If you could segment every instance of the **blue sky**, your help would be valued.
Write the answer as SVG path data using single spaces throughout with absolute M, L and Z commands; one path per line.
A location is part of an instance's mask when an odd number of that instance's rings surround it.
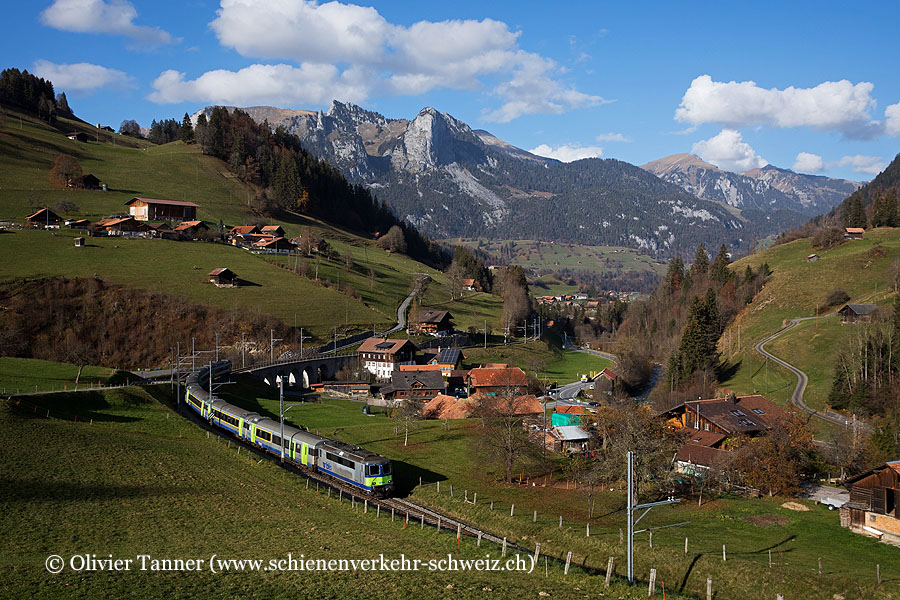
M 392 118 L 412 118 L 425 105 L 437 108 L 520 147 L 565 160 L 596 155 L 641 164 L 674 153 L 693 152 L 725 169 L 739 171 L 769 163 L 803 172 L 860 180 L 870 179 L 900 151 L 900 83 L 897 67 L 900 2 L 781 2 L 777 3 L 661 2 L 379 2 L 372 5 L 298 0 L 251 0 L 130 2 L 123 0 L 46 0 L 11 4 L 4 9 L 11 17 L 0 45 L 5 67 L 23 68 L 52 80 L 80 118 L 117 127 L 126 118 L 147 126 L 152 119 L 177 118 L 210 104 L 270 105 L 301 109 L 327 109 L 332 99 L 354 102 Z

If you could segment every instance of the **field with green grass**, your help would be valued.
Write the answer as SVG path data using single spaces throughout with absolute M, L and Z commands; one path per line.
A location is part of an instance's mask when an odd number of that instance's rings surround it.
M 773 273 L 763 289 L 726 330 L 720 341 L 720 348 L 729 365 L 728 376 L 720 383 L 740 393 L 765 390 L 765 361 L 751 349 L 759 341 L 776 332 L 793 318 L 828 314 L 841 306 L 825 307 L 825 299 L 832 290 L 841 289 L 849 294 L 853 303 L 889 304 L 894 296 L 889 272 L 891 263 L 900 255 L 900 230 L 884 228 L 867 231 L 863 240 L 848 241 L 831 250 L 814 250 L 807 238 L 776 246 L 736 261 L 732 268 L 741 277 L 747 265 L 756 269 L 766 262 Z M 768 350 L 807 373 L 810 379 L 805 398 L 812 408 L 824 408 L 831 383 L 833 358 L 844 340 L 857 326 L 840 324 L 840 318 L 832 317 L 803 323 L 766 346 Z M 769 364 L 769 387 L 773 400 L 785 403 L 796 382 L 796 377 Z M 815 252 L 820 257 L 816 262 L 807 262 L 807 256 Z
M 891 598 L 900 582 L 895 549 L 840 528 L 838 514 L 806 501 L 795 500 L 810 510 L 800 513 L 781 506 L 788 498 L 720 498 L 697 505 L 696 501 L 653 509 L 640 525 L 655 528 L 651 549 L 647 532 L 636 536 L 635 574 L 645 582 L 650 569 L 655 568 L 668 593 L 679 592 L 695 597 L 704 597 L 707 576 L 713 579 L 716 598 L 774 598 L 780 592 L 787 598 L 833 599 L 835 593 L 847 598 Z M 289 414 L 290 421 L 326 435 L 365 446 L 393 459 L 399 488 L 415 499 L 472 522 L 477 522 L 521 545 L 532 546 L 538 542 L 550 557 L 563 557 L 572 550 L 574 563 L 603 570 L 610 555 L 615 557 L 618 574 L 624 573 L 625 549 L 619 541 L 619 530 L 625 526 L 624 497 L 619 489 L 597 491 L 589 538 L 586 534 L 587 496 L 563 480 L 538 476 L 521 484 L 499 484 L 472 444 L 480 429 L 475 419 L 451 421 L 446 429 L 440 421 L 419 422 L 404 448 L 402 434 L 385 414 L 363 415 L 360 403 L 343 400 L 325 399 L 296 407 Z M 270 389 L 246 381 L 240 394 L 231 400 L 249 409 L 277 415 L 277 399 Z M 881 565 L 884 587 L 875 586 L 875 567 Z M 818 558 L 822 559 L 823 575 L 817 575 Z M 727 562 L 722 562 L 722 544 L 726 546 Z M 684 553 L 684 537 L 688 537 L 689 551 Z M 774 564 L 769 568 L 769 550 Z M 471 504 L 477 492 L 477 504 Z
M 4 394 L 41 392 L 73 389 L 78 373 L 78 365 L 35 359 L 18 358 L 2 356 L 0 360 L 0 393 Z M 110 368 L 90 366 L 84 366 L 78 386 L 82 388 L 92 385 L 106 385 L 124 382 L 125 375 Z
M 603 590 L 603 575 L 581 567 L 576 560 L 566 577 L 559 562 L 538 565 L 532 573 L 461 571 L 375 571 L 277 571 L 209 572 L 209 560 L 261 560 L 263 569 L 274 559 L 362 560 L 383 557 L 428 560 L 498 557 L 500 549 L 465 537 L 459 545 L 451 533 L 440 534 L 375 512 L 306 487 L 303 478 L 286 472 L 256 454 L 250 455 L 174 413 L 163 400 L 169 389 L 163 386 L 147 392 L 129 387 L 111 392 L 43 396 L 0 406 L 0 424 L 7 433 L 2 442 L 5 468 L 0 489 L 0 526 L 16 540 L 0 549 L 0 597 L 48 599 L 75 597 L 120 598 L 430 598 L 595 597 L 605 593 L 621 599 L 646 597 L 645 587 L 628 588 L 616 578 L 610 590 Z M 130 571 L 73 571 L 69 558 L 87 554 L 131 560 Z M 188 572 L 141 571 L 140 554 L 153 559 L 204 560 L 199 570 Z M 47 573 L 44 562 L 53 554 L 68 561 L 60 574 Z M 51 418 L 31 416 L 27 401 L 50 410 Z M 382 430 L 391 428 L 382 416 L 368 418 L 369 423 L 380 420 Z M 346 412 L 359 415 L 357 404 Z
M 591 354 L 569 350 L 553 351 L 546 342 L 540 341 L 520 344 L 482 348 L 471 348 L 463 350 L 466 364 L 474 366 L 486 363 L 504 363 L 520 367 L 532 375 L 536 372 L 539 379 L 558 382 L 560 385 L 580 380 L 581 375 L 599 371 L 612 365 L 611 361 Z

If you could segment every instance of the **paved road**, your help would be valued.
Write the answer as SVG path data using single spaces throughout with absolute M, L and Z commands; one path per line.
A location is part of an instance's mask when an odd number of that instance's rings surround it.
M 430 282 L 430 277 L 426 275 L 418 275 L 416 281 L 416 283 L 413 290 L 404 300 L 398 308 L 397 313 L 397 325 L 385 332 L 385 335 L 400 331 L 406 328 L 407 310 L 412 300 L 423 284 Z
M 854 423 L 849 419 L 839 414 L 829 411 L 820 412 L 809 407 L 803 400 L 803 395 L 808 384 L 808 378 L 805 373 L 783 360 L 765 350 L 765 345 L 795 327 L 800 323 L 804 321 L 830 317 L 835 315 L 832 313 L 818 317 L 806 317 L 792 319 L 788 325 L 755 345 L 754 349 L 759 353 L 792 372 L 799 378 L 791 397 L 791 403 L 801 410 L 807 413 L 834 424 L 850 428 Z

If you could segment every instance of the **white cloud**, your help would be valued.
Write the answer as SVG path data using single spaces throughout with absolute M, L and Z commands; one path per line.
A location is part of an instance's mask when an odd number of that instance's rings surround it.
M 616 142 L 629 143 L 633 141 L 633 140 L 625 136 L 621 133 L 615 133 L 611 132 L 602 134 L 596 136 L 596 140 L 602 142 Z
M 812 88 L 763 89 L 753 81 L 737 82 L 716 82 L 707 74 L 693 80 L 675 114 L 676 120 L 693 124 L 714 123 L 733 128 L 760 125 L 780 128 L 809 127 L 819 130 L 838 130 L 849 137 L 866 138 L 877 136 L 883 132 L 883 124 L 872 120 L 871 113 L 876 103 L 871 94 L 874 85 L 868 82 L 852 83 L 846 80 L 824 82 Z
M 187 82 L 184 75 L 166 71 L 154 83 L 153 101 L 169 102 L 190 93 L 195 100 L 214 101 L 214 97 L 252 95 L 258 102 L 277 103 L 291 97 L 293 102 L 314 102 L 313 98 L 337 99 L 361 103 L 371 94 L 416 95 L 438 88 L 484 91 L 500 99 L 500 107 L 485 110 L 485 120 L 505 122 L 526 114 L 557 113 L 605 102 L 602 97 L 586 94 L 556 79 L 564 71 L 553 61 L 521 49 L 518 44 L 519 32 L 512 31 L 506 23 L 491 19 L 475 20 L 421 21 L 407 27 L 389 23 L 376 9 L 333 1 L 321 5 L 313 0 L 222 0 L 215 19 L 209 24 L 222 44 L 247 57 L 292 61 L 300 66 L 271 65 L 279 70 L 291 69 L 289 80 L 268 79 L 265 93 L 254 94 L 251 90 L 225 90 L 217 82 L 229 79 L 249 83 L 251 74 L 259 76 L 267 65 L 257 65 L 237 72 L 213 71 Z M 302 71 L 302 80 L 316 89 L 304 95 L 293 83 Z M 217 96 L 201 97 L 202 93 L 216 91 Z
M 769 162 L 757 155 L 753 148 L 747 143 L 743 141 L 741 133 L 730 129 L 724 129 L 712 138 L 694 143 L 691 152 L 698 155 L 706 161 L 713 164 L 726 171 L 739 172 L 765 166 Z
M 818 155 L 804 152 L 799 152 L 793 166 L 793 171 L 809 173 L 818 173 L 828 171 L 835 168 L 848 167 L 859 173 L 867 175 L 878 175 L 885 167 L 885 162 L 881 157 L 859 155 L 845 156 L 838 160 L 832 161 L 824 161 L 822 157 Z
M 900 103 L 899 103 L 886 107 L 885 112 L 886 119 L 885 128 L 887 134 L 893 136 L 900 137 Z
M 853 156 L 844 156 L 839 160 L 832 164 L 839 167 L 844 167 L 848 166 L 852 168 L 857 172 L 869 175 L 876 175 L 885 169 L 885 162 L 879 157 L 871 156 L 855 155 Z
M 137 11 L 131 3 L 125 0 L 113 0 L 108 3 L 103 0 L 55 0 L 53 4 L 41 12 L 41 21 L 46 25 L 60 30 L 83 33 L 102 33 L 122 35 L 132 38 L 135 42 L 148 46 L 155 46 L 178 42 L 169 33 L 157 27 L 138 26 L 132 22 L 137 16 Z
M 119 88 L 128 87 L 132 80 L 125 72 L 89 63 L 57 64 L 40 58 L 33 65 L 33 73 L 39 77 L 50 80 L 58 90 L 79 94 L 85 94 L 100 88 Z
M 533 154 L 558 160 L 565 163 L 587 158 L 597 158 L 602 156 L 603 151 L 601 147 L 592 146 L 564 145 L 558 146 L 554 148 L 546 144 L 542 144 L 528 151 Z
M 348 70 L 341 74 L 336 67 L 329 65 L 303 65 L 299 68 L 284 64 L 272 65 L 255 64 L 238 71 L 217 70 L 207 72 L 193 80 L 186 80 L 184 73 L 173 70 L 165 71 L 152 82 L 155 91 L 148 96 L 151 101 L 159 103 L 177 103 L 190 101 L 243 106 L 266 103 L 281 105 L 326 104 L 336 97 L 352 102 L 361 102 L 368 93 L 364 81 L 366 77 L 357 71 Z
M 819 173 L 825 170 L 825 164 L 822 157 L 815 154 L 804 152 L 799 152 L 792 167 L 795 172 L 808 173 Z

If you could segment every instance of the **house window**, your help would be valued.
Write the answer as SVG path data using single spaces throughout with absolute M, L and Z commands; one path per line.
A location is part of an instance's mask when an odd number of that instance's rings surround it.
M 757 408 L 752 409 L 752 411 L 759 415 L 764 415 L 765 413 L 765 411 L 761 409 Z
M 705 431 L 709 431 L 710 429 L 710 427 L 709 423 L 705 423 L 704 425 L 704 429 Z

